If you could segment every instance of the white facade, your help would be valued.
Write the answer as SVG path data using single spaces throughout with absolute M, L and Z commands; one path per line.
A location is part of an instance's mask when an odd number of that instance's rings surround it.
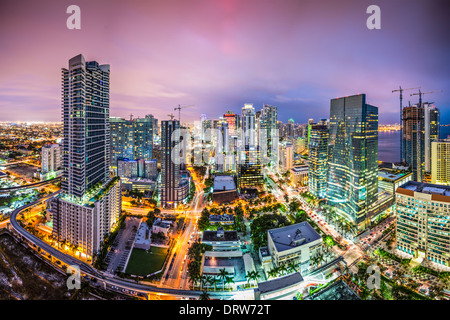
M 450 185 L 450 139 L 446 139 L 444 140 L 436 140 L 431 143 L 431 154 L 432 152 L 431 161 L 431 183 L 435 184 L 439 184 Z
M 60 148 L 59 144 L 50 144 L 52 145 L 47 145 L 42 147 L 41 156 L 41 171 L 44 175 L 44 173 L 53 172 L 57 171 L 61 166 L 61 157 Z

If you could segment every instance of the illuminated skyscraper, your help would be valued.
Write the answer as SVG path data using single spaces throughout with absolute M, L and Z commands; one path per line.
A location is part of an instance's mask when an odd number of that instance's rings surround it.
M 310 132 L 309 157 L 309 192 L 315 196 L 321 199 L 326 197 L 327 181 L 328 159 L 328 153 L 329 133 L 327 125 L 312 125 Z
M 62 193 L 50 201 L 50 210 L 53 214 L 53 235 L 59 242 L 66 241 L 71 244 L 77 246 L 82 255 L 90 259 L 99 251 L 105 236 L 111 231 L 118 219 L 121 211 L 121 200 L 120 179 L 109 177 L 110 145 L 109 106 L 109 88 L 110 70 L 109 65 L 99 65 L 96 61 L 86 62 L 81 54 L 69 60 L 69 69 L 62 69 L 63 82 L 62 86 L 64 134 L 63 145 L 63 168 Z
M 424 150 L 425 154 L 424 158 L 425 164 L 424 170 L 428 173 L 431 172 L 432 153 L 431 146 L 432 141 L 439 139 L 440 125 L 440 113 L 438 108 L 434 105 L 428 103 L 424 103 L 424 120 L 425 124 L 424 131 Z
M 336 208 L 337 213 L 361 230 L 366 228 L 369 223 L 369 207 L 377 201 L 378 187 L 378 108 L 366 103 L 365 93 L 352 96 L 346 97 L 331 100 L 330 113 L 328 164 L 327 199 L 329 204 Z
M 413 181 L 423 182 L 424 172 L 425 148 L 424 129 L 425 125 L 424 120 L 424 108 L 417 105 L 407 107 L 403 108 L 403 128 L 402 132 L 403 136 L 403 160 L 409 164 L 413 173 Z

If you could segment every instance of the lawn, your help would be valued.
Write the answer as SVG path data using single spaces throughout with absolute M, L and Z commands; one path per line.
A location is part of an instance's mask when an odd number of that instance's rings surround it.
M 167 248 L 153 247 L 153 245 L 148 253 L 142 249 L 138 249 L 134 248 L 132 252 L 126 269 L 126 273 L 134 275 L 145 276 L 152 273 L 162 269 L 165 259 L 167 255 Z

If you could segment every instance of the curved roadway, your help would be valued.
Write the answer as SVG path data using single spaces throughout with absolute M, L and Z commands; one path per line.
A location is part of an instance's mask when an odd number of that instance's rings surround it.
M 17 215 L 22 211 L 54 196 L 61 192 L 59 191 L 31 203 L 18 208 L 13 211 L 10 217 L 10 222 L 15 231 L 21 235 L 24 238 L 52 256 L 57 259 L 68 265 L 78 265 L 82 273 L 98 280 L 106 285 L 123 289 L 130 290 L 146 294 L 147 296 L 150 294 L 159 293 L 176 296 L 193 297 L 198 297 L 201 293 L 200 291 L 182 290 L 163 288 L 135 283 L 105 275 L 86 263 L 78 259 L 60 251 L 28 232 L 17 222 Z M 234 292 L 214 292 L 210 291 L 209 296 L 217 298 L 221 297 L 226 298 L 230 298 L 234 296 Z
M 18 186 L 11 187 L 5 188 L 0 188 L 0 193 L 10 192 L 13 191 L 30 188 L 39 187 L 53 182 L 61 179 L 61 176 L 55 178 L 30 184 Z

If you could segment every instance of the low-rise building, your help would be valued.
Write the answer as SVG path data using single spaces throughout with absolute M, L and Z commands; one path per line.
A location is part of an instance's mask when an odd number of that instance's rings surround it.
M 161 220 L 161 218 L 156 218 L 152 226 L 152 233 L 158 233 L 162 232 L 167 238 L 169 236 L 171 231 L 172 223 L 171 221 Z
M 210 224 L 213 225 L 217 224 L 224 225 L 230 225 L 234 224 L 234 216 L 230 214 L 223 214 L 221 215 L 210 215 L 209 218 Z
M 224 231 L 222 227 L 218 227 L 216 231 L 204 231 L 202 238 L 202 243 L 212 246 L 212 251 L 229 251 L 240 250 L 240 241 L 236 230 L 228 231 Z
M 255 300 L 271 300 L 286 299 L 290 300 L 303 288 L 304 284 L 303 278 L 299 271 L 285 276 L 268 281 L 260 282 L 258 283 L 258 287 L 254 290 Z
M 396 201 L 397 221 L 396 225 L 397 243 L 397 249 L 418 258 L 426 259 L 442 265 L 449 266 L 450 258 L 450 186 L 447 186 L 410 181 L 396 189 Z
M 236 186 L 233 176 L 225 175 L 221 175 L 214 178 L 212 199 L 214 203 L 221 203 L 230 202 L 234 200 L 238 197 Z
M 323 242 L 322 238 L 311 226 L 308 222 L 302 222 L 300 223 L 280 228 L 268 230 L 268 249 L 271 256 L 273 264 L 277 267 L 283 264 L 287 264 L 292 263 L 300 265 L 302 270 L 306 270 L 310 265 L 310 259 L 321 253 L 323 250 Z
M 395 194 L 395 190 L 401 185 L 405 184 L 407 182 L 412 180 L 413 176 L 412 172 L 404 171 L 396 173 L 392 170 L 385 168 L 378 170 L 378 187 L 392 194 Z
M 307 165 L 302 165 L 304 166 L 297 166 L 290 169 L 291 183 L 293 186 L 298 187 L 303 187 L 308 185 L 308 174 L 309 170 Z
M 140 249 L 149 250 L 151 246 L 151 233 L 150 229 L 147 224 L 148 223 L 143 223 L 141 222 L 139 226 L 138 230 L 136 234 L 134 243 L 134 247 Z

